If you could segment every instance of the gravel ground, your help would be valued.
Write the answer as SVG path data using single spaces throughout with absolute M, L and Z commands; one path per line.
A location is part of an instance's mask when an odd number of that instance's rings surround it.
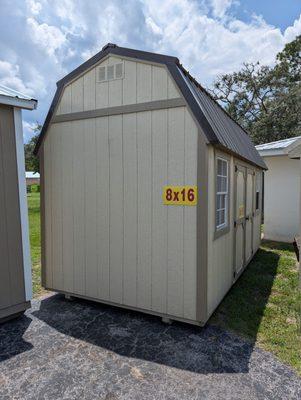
M 20 318 L 0 325 L 0 399 L 48 399 L 112 400 L 131 399 L 143 400 L 156 399 L 215 399 L 237 399 L 241 400 L 264 399 L 301 399 L 301 379 L 288 367 L 279 362 L 272 355 L 257 348 L 251 343 L 213 326 L 200 328 L 178 323 L 164 325 L 159 318 L 81 300 L 67 302 L 61 295 L 51 295 L 40 300 L 33 301 L 33 308 Z

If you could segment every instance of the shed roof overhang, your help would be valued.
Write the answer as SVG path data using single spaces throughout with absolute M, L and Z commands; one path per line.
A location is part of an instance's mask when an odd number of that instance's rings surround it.
M 37 107 L 37 100 L 33 99 L 27 100 L 29 99 L 25 99 L 14 97 L 3 95 L 0 94 L 0 104 L 7 105 L 24 109 L 31 110 L 36 109 Z

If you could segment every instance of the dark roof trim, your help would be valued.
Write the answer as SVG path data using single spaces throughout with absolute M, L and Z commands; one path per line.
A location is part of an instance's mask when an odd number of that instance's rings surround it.
M 179 63 L 175 64 L 176 63 L 170 64 L 168 62 L 167 67 L 172 76 L 180 90 L 184 98 L 188 104 L 192 112 L 200 126 L 203 130 L 209 142 L 213 144 L 218 143 L 218 140 L 211 126 L 205 116 L 194 97 L 192 95 L 189 88 L 186 84 L 182 77 L 178 68 Z

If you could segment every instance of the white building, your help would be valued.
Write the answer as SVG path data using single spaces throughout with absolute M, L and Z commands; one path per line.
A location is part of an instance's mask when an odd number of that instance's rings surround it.
M 300 178 L 299 164 L 298 160 L 290 158 L 289 153 L 296 147 L 301 136 L 264 144 L 256 146 L 257 149 L 267 165 L 268 170 L 265 174 L 264 189 L 264 237 L 267 239 L 288 242 L 292 242 L 294 238 L 299 233 L 299 214 Z

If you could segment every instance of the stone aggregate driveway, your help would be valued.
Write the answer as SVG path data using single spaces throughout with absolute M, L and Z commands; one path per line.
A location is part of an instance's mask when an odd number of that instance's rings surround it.
M 151 399 L 215 399 L 274 399 L 301 399 L 301 380 L 292 370 L 275 359 L 271 354 L 256 348 L 253 344 L 209 324 L 205 329 L 178 323 L 164 325 L 159 318 L 82 300 L 66 301 L 63 296 L 52 294 L 40 300 L 33 301 L 33 308 L 20 318 L 0 325 L 0 399 L 45 399 L 115 400 L 128 399 L 146 400 Z

